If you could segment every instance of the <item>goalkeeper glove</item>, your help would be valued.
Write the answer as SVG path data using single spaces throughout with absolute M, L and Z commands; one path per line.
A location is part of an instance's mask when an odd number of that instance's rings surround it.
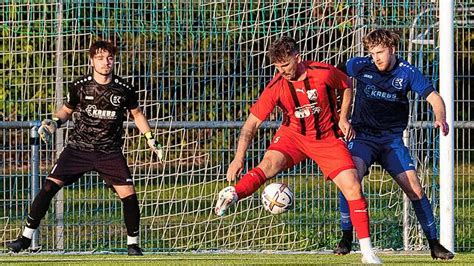
M 54 118 L 52 119 L 46 119 L 41 122 L 41 126 L 39 127 L 38 132 L 40 137 L 45 143 L 49 143 L 49 142 L 51 138 L 52 134 L 54 134 L 56 130 L 60 125 L 62 121 L 58 118 Z
M 156 141 L 151 131 L 147 131 L 149 132 L 144 133 L 144 135 L 147 141 L 147 143 L 150 149 L 155 153 L 156 153 L 158 158 L 159 162 L 162 162 L 163 152 L 162 146 Z

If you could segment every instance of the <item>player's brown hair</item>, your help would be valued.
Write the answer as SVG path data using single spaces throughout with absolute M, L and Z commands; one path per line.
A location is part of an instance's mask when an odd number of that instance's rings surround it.
M 368 50 L 376 46 L 381 45 L 385 46 L 386 47 L 391 47 L 393 46 L 398 48 L 398 43 L 399 45 L 400 38 L 398 34 L 392 31 L 385 29 L 375 29 L 370 32 L 365 36 L 363 38 L 363 43 L 364 47 Z
M 101 50 L 107 51 L 108 52 L 112 55 L 116 55 L 118 51 L 118 49 L 115 45 L 108 41 L 101 40 L 97 40 L 99 41 L 95 41 L 90 47 L 89 50 L 89 54 L 90 58 L 92 58 Z
M 287 36 L 283 36 L 271 44 L 268 51 L 268 55 L 272 63 L 280 62 L 284 62 L 285 61 L 291 56 L 293 56 L 299 53 L 299 48 L 297 42 L 292 38 Z

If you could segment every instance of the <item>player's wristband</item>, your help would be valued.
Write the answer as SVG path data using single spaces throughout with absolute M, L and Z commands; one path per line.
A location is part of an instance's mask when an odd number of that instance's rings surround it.
M 149 132 L 144 133 L 145 138 L 148 140 L 155 138 L 154 137 L 152 132 L 151 131 L 147 131 Z
M 61 128 L 59 127 L 64 123 L 57 117 L 53 117 L 52 120 L 56 122 L 57 126 L 57 128 Z

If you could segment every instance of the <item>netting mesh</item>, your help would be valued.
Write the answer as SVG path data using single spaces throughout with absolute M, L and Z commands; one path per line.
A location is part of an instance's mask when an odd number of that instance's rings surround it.
M 398 31 L 403 38 L 398 53 L 413 63 L 437 84 L 438 70 L 437 1 L 419 0 L 363 1 L 203 1 L 49 1 L 5 2 L 0 5 L 0 57 L 3 63 L 0 69 L 0 116 L 3 121 L 28 121 L 49 118 L 56 107 L 63 101 L 69 82 L 90 71 L 86 50 L 95 39 L 102 38 L 114 41 L 121 50 L 116 62 L 116 73 L 131 82 L 138 90 L 143 111 L 154 125 L 158 140 L 166 147 L 164 164 L 158 164 L 138 132 L 129 123 L 126 128 L 124 151 L 135 179 L 142 214 L 141 241 L 146 251 L 225 250 L 308 250 L 331 249 L 339 238 L 337 192 L 334 185 L 324 181 L 317 166 L 309 160 L 278 175 L 274 181 L 288 183 L 295 193 L 295 209 L 276 217 L 264 211 L 260 202 L 260 191 L 237 204 L 226 218 L 217 218 L 212 211 L 217 192 L 227 185 L 224 175 L 228 164 L 232 159 L 239 131 L 235 126 L 226 127 L 225 122 L 244 120 L 252 103 L 275 72 L 265 55 L 269 43 L 283 34 L 297 38 L 304 58 L 338 64 L 352 56 L 364 54 L 360 38 L 373 27 L 384 27 Z M 126 232 L 122 220 L 121 203 L 95 173 L 90 173 L 68 188 L 57 198 L 42 224 L 39 244 L 43 250 L 91 251 L 117 251 L 125 247 Z M 0 240 L 5 241 L 16 238 L 31 203 L 28 130 L 10 129 L 2 133 L 2 174 L 0 188 L 0 228 L 4 229 Z M 374 166 L 363 184 L 369 199 L 373 238 L 377 247 L 383 249 L 403 249 L 403 194 L 391 177 L 378 166 Z M 416 161 L 422 182 L 435 208 L 438 202 L 438 145 L 435 131 L 417 122 L 432 120 L 433 114 L 424 101 L 413 97 L 411 122 L 407 142 Z M 472 4 L 457 3 L 457 33 L 463 40 L 457 50 L 468 52 L 464 65 L 458 67 L 459 72 L 468 73 L 472 62 L 472 42 L 465 37 L 473 32 L 468 23 L 461 22 L 472 20 Z M 246 166 L 249 170 L 258 163 L 276 129 L 270 125 L 260 130 L 248 152 Z M 54 145 L 41 145 L 41 180 L 46 177 L 67 136 L 66 130 L 61 130 Z M 459 175 L 463 180 L 458 185 L 467 201 L 460 202 L 461 206 L 472 204 L 472 167 L 468 165 Z M 424 248 L 422 237 L 413 213 L 409 211 L 408 229 L 409 233 L 408 249 Z M 460 213 L 459 236 L 472 231 L 472 209 L 464 207 Z M 473 247 L 472 238 L 461 238 L 457 248 Z M 462 164 L 471 158 L 468 150 L 458 162 Z M 468 89 L 458 99 L 473 99 Z M 468 88 L 473 77 L 469 74 L 470 79 L 458 85 Z M 274 112 L 270 119 L 279 120 L 279 112 Z M 466 141 L 458 146 L 470 148 Z M 199 127 L 192 122 L 205 122 Z M 461 109 L 471 110 L 470 104 Z M 463 119 L 470 120 L 469 112 Z

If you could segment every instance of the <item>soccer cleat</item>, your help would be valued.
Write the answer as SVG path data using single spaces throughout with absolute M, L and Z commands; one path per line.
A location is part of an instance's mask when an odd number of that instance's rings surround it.
M 383 263 L 381 259 L 378 257 L 372 252 L 371 253 L 363 254 L 362 255 L 362 263 L 365 264 L 381 264 Z
M 454 254 L 441 245 L 437 239 L 432 239 L 434 240 L 428 240 L 431 253 L 431 257 L 434 259 L 449 260 L 454 258 Z
M 349 239 L 343 237 L 337 245 L 336 247 L 333 251 L 334 254 L 339 255 L 345 255 L 350 253 L 352 246 L 352 241 Z
M 128 245 L 128 255 L 131 256 L 143 256 L 143 254 L 141 248 L 136 244 L 130 244 L 132 245 Z
M 216 215 L 221 216 L 223 216 L 228 207 L 234 203 L 237 202 L 238 198 L 236 191 L 235 193 L 235 189 L 232 185 L 221 190 L 218 195 L 218 199 L 215 207 L 215 211 Z
M 28 248 L 29 247 L 31 243 L 31 239 L 30 239 L 26 237 L 22 236 L 17 239 L 17 240 L 10 242 L 6 243 L 7 248 L 11 251 L 15 253 L 17 253 Z

